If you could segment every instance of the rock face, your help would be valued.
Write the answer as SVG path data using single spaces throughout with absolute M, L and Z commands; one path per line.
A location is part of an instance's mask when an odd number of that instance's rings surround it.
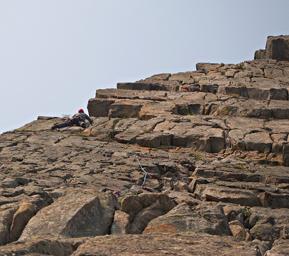
M 266 46 L 266 57 L 268 58 L 275 59 L 281 61 L 289 61 L 289 36 L 281 36 L 277 37 L 268 37 L 267 43 Z
M 288 94 L 289 82 L 288 36 L 268 37 L 266 49 L 255 52 L 255 61 L 248 61 L 238 64 L 198 63 L 196 71 L 155 75 L 136 82 L 119 83 L 116 89 L 97 90 L 95 97 L 88 101 L 88 111 L 94 122 L 92 126 L 86 129 L 75 127 L 52 131 L 51 127 L 62 119 L 54 117 L 42 117 L 18 129 L 0 135 L 0 255 L 206 255 L 246 255 L 288 255 L 289 223 L 289 98 Z
M 267 38 L 266 49 L 264 50 L 260 50 L 256 51 L 255 55 L 255 59 L 272 59 L 280 61 L 289 61 L 289 36 L 285 36 L 281 35 L 283 36 L 270 36 Z

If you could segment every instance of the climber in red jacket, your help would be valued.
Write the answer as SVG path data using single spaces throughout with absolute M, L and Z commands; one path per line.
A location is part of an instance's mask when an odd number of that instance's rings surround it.
M 84 128 L 86 128 L 90 126 L 93 122 L 91 118 L 85 113 L 83 109 L 79 109 L 77 114 L 73 115 L 72 118 L 69 119 L 62 123 L 53 125 L 51 129 L 53 130 L 67 127 L 74 126 L 78 126 Z

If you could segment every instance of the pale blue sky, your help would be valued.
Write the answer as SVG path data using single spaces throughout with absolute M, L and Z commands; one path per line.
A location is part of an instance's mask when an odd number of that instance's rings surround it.
M 194 70 L 196 62 L 214 62 L 235 63 L 252 59 L 255 50 L 264 47 L 267 35 L 289 34 L 289 0 L 283 0 L 166 0 L 0 0 L 0 131 L 10 130 L 34 119 L 39 115 L 54 115 L 71 114 L 81 107 L 85 107 L 89 98 L 93 97 L 97 88 L 114 87 L 117 81 L 133 81 L 156 73 Z

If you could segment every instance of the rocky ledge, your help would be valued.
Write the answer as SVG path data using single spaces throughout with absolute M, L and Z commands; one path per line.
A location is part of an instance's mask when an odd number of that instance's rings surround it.
M 266 50 L 256 52 L 254 61 L 248 61 L 238 64 L 197 64 L 197 70 L 173 74 L 160 74 L 132 83 L 119 83 L 116 89 L 97 90 L 95 98 L 88 100 L 88 110 L 95 123 L 86 129 L 74 127 L 55 131 L 49 129 L 56 123 L 60 122 L 62 118 L 42 117 L 18 129 L 0 135 L 0 251 L 0 255 L 180 255 L 215 255 L 217 250 L 218 255 L 260 255 L 274 256 L 289 255 L 289 109 L 289 63 L 288 58 L 289 36 L 268 37 Z

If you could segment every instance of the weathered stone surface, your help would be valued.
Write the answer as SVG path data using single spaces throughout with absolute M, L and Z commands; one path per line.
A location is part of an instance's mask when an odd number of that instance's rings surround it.
M 145 234 L 152 233 L 169 233 L 169 234 L 182 232 L 186 231 L 189 232 L 206 233 L 214 235 L 229 235 L 230 233 L 229 227 L 225 216 L 223 212 L 221 207 L 213 204 L 200 204 L 193 207 L 186 204 L 180 204 L 172 210 L 166 214 L 151 221 L 144 231 Z
M 254 133 L 251 133 L 245 136 L 245 140 L 244 140 L 246 147 L 247 150 L 255 150 L 259 152 L 267 152 L 265 153 L 271 152 L 272 148 L 272 141 L 268 133 L 262 132 L 258 132 Z
M 258 198 L 254 192 L 248 190 L 231 188 L 213 185 L 208 186 L 206 185 L 198 185 L 196 189 L 197 189 L 196 193 L 197 193 L 203 198 L 208 201 L 223 202 L 233 203 L 242 205 L 255 206 L 259 206 L 260 202 Z
M 116 111 L 111 107 L 115 104 L 124 113 L 115 114 L 121 119 L 115 119 L 104 121 L 99 125 L 97 121 L 95 125 L 91 128 L 91 135 L 101 139 L 110 139 L 115 138 L 118 142 L 127 143 L 136 143 L 142 146 L 151 147 L 168 147 L 172 146 L 183 147 L 191 147 L 199 150 L 213 153 L 217 153 L 232 146 L 237 147 L 242 150 L 255 151 L 262 153 L 271 153 L 284 154 L 283 147 L 286 141 L 285 137 L 287 130 L 274 131 L 274 135 L 265 127 L 272 122 L 267 119 L 275 119 L 278 123 L 281 119 L 288 120 L 289 105 L 280 99 L 287 99 L 287 90 L 271 88 L 267 90 L 264 96 L 265 101 L 237 99 L 238 98 L 230 96 L 226 97 L 209 93 L 197 92 L 189 94 L 185 93 L 168 92 L 157 94 L 155 99 L 149 98 L 147 92 L 143 91 L 133 91 L 133 95 L 129 90 L 122 90 L 121 95 L 118 96 L 117 91 L 109 90 L 104 90 L 96 94 L 104 98 L 107 93 L 107 101 L 111 98 L 115 101 L 107 112 Z M 258 99 L 261 94 L 254 89 L 247 92 L 247 96 Z M 241 126 L 231 125 L 231 120 L 244 118 Z M 284 140 L 276 139 L 272 142 L 272 138 L 277 138 L 277 136 L 283 136 Z M 268 100 L 271 96 L 280 100 Z M 251 122 L 253 122 L 249 129 L 246 125 Z M 264 119 L 264 121 L 255 120 L 256 118 Z M 118 123 L 123 124 L 120 130 Z M 263 127 L 256 123 L 263 123 Z M 151 120 L 160 120 L 155 123 Z M 133 116 L 135 119 L 125 117 Z M 287 120 L 283 123 L 288 125 Z M 132 110 L 137 106 L 136 111 Z M 256 93 L 256 97 L 251 93 Z M 144 101 L 143 98 L 150 99 Z M 261 128 L 256 131 L 256 127 Z M 127 91 L 125 95 L 123 91 Z M 223 120 L 225 117 L 226 123 Z
M 138 196 L 129 196 L 124 198 L 121 203 L 121 210 L 129 214 L 130 223 L 128 225 L 126 229 L 128 234 L 138 234 L 143 232 L 149 222 L 155 218 L 166 213 L 174 207 L 175 205 L 174 201 L 170 199 L 167 195 L 161 194 L 142 194 Z
M 276 236 L 276 232 L 274 229 L 273 225 L 270 223 L 257 223 L 250 231 L 251 235 L 256 239 L 257 239 L 265 241 L 273 241 L 277 238 Z
M 263 49 L 259 49 L 261 50 L 257 50 L 255 53 L 254 58 L 256 60 L 262 59 L 266 59 L 266 51 Z
M 232 236 L 241 241 L 249 239 L 249 234 L 244 227 L 242 223 L 238 220 L 234 220 L 229 223 L 229 227 L 232 234 Z
M 8 191 L 2 191 L 2 198 L 0 202 L 0 244 L 2 245 L 17 240 L 21 234 L 25 226 L 30 219 L 34 215 L 42 208 L 46 206 L 51 202 L 51 198 L 47 197 L 48 194 L 42 193 L 42 195 L 38 194 L 30 194 L 27 189 L 29 196 L 21 194 L 24 192 L 22 188 L 11 193 Z M 13 198 L 8 201 L 4 201 L 3 197 Z
M 65 239 L 67 240 L 61 239 L 51 239 L 49 238 L 45 239 L 41 239 L 37 238 L 33 240 L 28 240 L 24 242 L 15 242 L 6 246 L 0 247 L 0 255 L 6 256 L 21 255 L 35 255 L 33 256 L 40 255 L 67 256 L 72 254 L 76 249 L 84 241 L 73 239 L 75 240 L 69 239 L 71 240 Z
M 289 200 L 289 194 L 285 193 L 278 193 L 266 192 L 262 194 L 261 199 L 263 206 L 268 206 L 272 208 L 289 208 L 289 203 L 288 198 Z
M 39 195 L 35 195 L 30 198 L 32 199 L 28 201 L 24 201 L 20 202 L 19 206 L 16 212 L 14 213 L 12 221 L 10 228 L 10 232 L 9 239 L 11 241 L 15 241 L 19 238 L 23 231 L 26 225 L 33 216 L 42 208 L 48 205 L 52 201 L 46 201 L 42 199 Z
M 289 61 L 289 36 L 279 35 L 281 36 L 269 36 L 267 39 L 266 46 L 265 50 L 262 49 L 255 52 L 254 60 L 258 60 L 267 59 L 271 59 L 279 61 Z
M 288 240 L 277 240 L 273 245 L 272 249 L 266 252 L 265 256 L 288 256 L 289 254 L 289 247 Z
M 254 207 L 249 210 L 248 209 L 249 217 L 248 221 L 249 227 L 249 228 L 253 228 L 256 225 L 266 225 L 270 224 L 271 228 L 274 232 L 270 233 L 269 235 L 274 238 L 277 239 L 281 238 L 288 239 L 288 235 L 285 233 L 288 231 L 289 223 L 289 219 L 288 212 L 289 214 L 289 209 L 282 208 L 278 209 L 274 209 L 261 207 Z
M 142 146 L 154 148 L 159 148 L 162 146 L 168 146 L 172 145 L 172 138 L 173 138 L 172 134 L 158 133 L 150 133 L 148 134 L 144 134 L 137 137 L 136 138 L 136 143 Z
M 114 215 L 114 220 L 111 227 L 111 234 L 115 235 L 118 234 L 127 234 L 128 230 L 129 220 L 129 215 L 123 211 L 117 210 Z
M 114 102 L 113 100 L 95 99 L 90 99 L 88 103 L 88 110 L 90 115 L 96 117 L 103 117 L 108 116 L 110 107 Z
M 2 245 L 8 243 L 10 240 L 10 226 L 12 222 L 13 216 L 17 209 L 17 207 L 13 205 L 4 205 L 0 206 L 1 211 L 0 212 L 0 245 Z
M 266 57 L 270 59 L 275 59 L 279 61 L 289 61 L 289 36 L 271 36 L 269 37 L 268 37 L 266 45 Z
M 25 240 L 31 237 L 36 236 L 40 237 L 51 236 L 78 237 L 92 236 L 108 234 L 113 218 L 116 205 L 115 200 L 111 194 L 96 194 L 89 192 L 85 192 L 71 191 L 71 194 L 69 193 L 65 196 L 58 199 L 54 203 L 38 212 L 29 222 L 25 228 L 19 240 Z
M 169 74 L 158 74 L 133 83 L 119 83 L 116 89 L 105 89 L 97 90 L 94 98 L 88 101 L 88 110 L 94 122 L 89 128 L 71 127 L 55 131 L 49 129 L 56 123 L 62 122 L 66 118 L 48 117 L 42 116 L 18 129 L 0 135 L 0 255 L 106 255 L 215 255 L 217 250 L 220 255 L 286 255 L 286 243 L 289 238 L 289 105 L 288 97 L 289 85 L 289 62 L 280 58 L 286 58 L 287 37 L 268 38 L 267 49 L 256 53 L 256 60 L 233 64 L 221 64 L 199 63 L 196 70 Z M 79 236 L 80 240 L 70 239 Z
M 217 68 L 221 67 L 222 65 L 223 64 L 213 63 L 197 63 L 196 66 L 197 71 L 202 71 L 207 72 L 217 70 Z
M 217 250 L 218 255 L 230 255 L 236 253 L 241 256 L 257 256 L 257 252 L 254 247 L 254 246 L 249 243 L 239 242 L 234 241 L 229 237 L 222 237 L 190 233 L 186 233 L 180 234 L 152 235 L 145 235 L 139 236 L 135 235 L 123 236 L 98 237 L 90 240 L 78 248 L 73 254 L 73 256 L 88 255 L 112 255 L 110 256 L 119 255 L 151 255 L 155 256 L 170 255 L 180 255 L 184 256 L 189 255 L 215 255 Z
M 108 116 L 113 118 L 117 117 L 121 118 L 125 118 L 138 117 L 139 112 L 142 106 L 142 105 L 141 101 L 140 103 L 137 102 L 133 104 L 127 101 L 119 101 L 121 102 L 116 102 L 112 104 L 109 111 Z

